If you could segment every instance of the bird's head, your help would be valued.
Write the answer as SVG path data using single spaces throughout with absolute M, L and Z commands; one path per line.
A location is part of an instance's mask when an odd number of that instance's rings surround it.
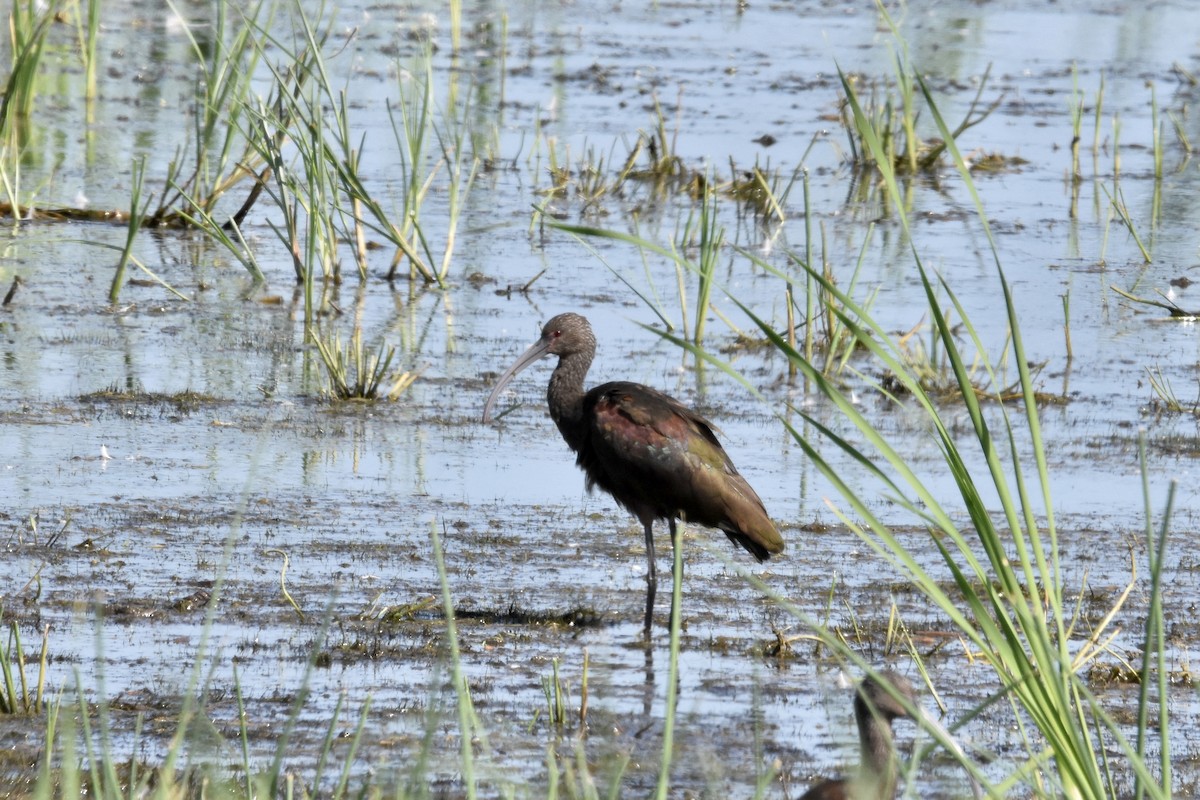
M 519 359 L 499 377 L 485 405 L 483 421 L 489 423 L 494 404 L 501 393 L 515 376 L 533 363 L 546 356 L 555 355 L 561 359 L 577 354 L 586 354 L 588 363 L 595 351 L 596 341 L 590 325 L 586 318 L 579 314 L 568 312 L 553 317 L 543 326 L 540 338 L 521 355 Z
M 869 712 L 880 717 L 889 723 L 898 718 L 914 718 L 910 710 L 917 706 L 916 691 L 911 682 L 900 674 L 887 669 L 876 676 L 867 676 L 857 689 L 857 702 L 862 703 Z
M 595 352 L 596 341 L 588 320 L 579 314 L 568 312 L 554 317 L 543 326 L 541 337 L 531 350 L 541 348 L 535 359 L 547 355 L 567 356 L 579 352 Z

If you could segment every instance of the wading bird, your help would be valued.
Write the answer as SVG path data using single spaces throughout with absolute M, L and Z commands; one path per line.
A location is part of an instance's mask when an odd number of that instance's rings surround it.
M 588 321 L 581 315 L 565 312 L 546 323 L 538 340 L 499 378 L 484 408 L 483 421 L 490 421 L 496 399 L 516 374 L 544 356 L 557 356 L 559 361 L 551 376 L 547 395 L 550 414 L 570 448 L 577 454 L 577 464 L 585 472 L 588 491 L 598 486 L 634 515 L 644 527 L 648 563 L 645 632 L 649 636 L 656 586 L 656 565 L 652 526 L 656 519 L 668 519 L 673 547 L 677 544 L 676 519 L 719 529 L 761 562 L 783 550 L 785 544 L 758 496 L 736 469 L 716 437 L 708 421 L 669 396 L 645 386 L 629 382 L 607 382 L 584 393 L 584 380 L 595 355 L 596 341 Z
M 899 718 L 915 719 L 913 712 L 926 727 L 938 731 L 960 756 L 961 750 L 942 726 L 918 705 L 914 687 L 904 676 L 891 671 L 883 671 L 862 681 L 856 692 L 853 705 L 860 740 L 861 762 L 855 777 L 822 781 L 802 796 L 800 800 L 893 800 L 897 791 L 898 769 L 893 741 L 892 722 Z M 972 776 L 972 791 L 975 797 L 981 797 L 981 789 Z M 895 692 L 889 691 L 884 682 L 891 685 Z

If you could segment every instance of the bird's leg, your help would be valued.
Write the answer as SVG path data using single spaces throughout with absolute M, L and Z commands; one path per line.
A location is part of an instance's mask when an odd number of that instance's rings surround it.
M 657 584 L 656 569 L 656 561 L 653 537 L 653 519 L 643 520 L 648 563 L 647 582 L 648 586 L 644 626 L 644 635 L 649 640 L 651 630 L 653 610 Z
M 672 546 L 672 555 L 674 556 L 675 549 L 679 546 L 679 536 L 676 524 L 676 520 L 673 516 L 668 519 Z M 682 564 L 679 576 L 674 575 L 674 557 L 672 563 L 672 575 L 674 580 L 682 581 Z M 673 619 L 675 612 L 675 595 L 672 591 L 671 619 Z

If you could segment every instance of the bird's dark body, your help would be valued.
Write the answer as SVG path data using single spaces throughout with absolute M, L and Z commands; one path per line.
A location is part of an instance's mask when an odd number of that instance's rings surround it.
M 822 782 L 812 787 L 802 796 L 800 800 L 870 800 L 867 798 L 854 798 L 850 793 L 849 781 L 845 779 L 831 779 Z
M 583 383 L 594 356 L 596 343 L 588 321 L 578 314 L 561 314 L 545 324 L 541 337 L 499 379 L 485 407 L 484 418 L 487 422 L 497 397 L 514 375 L 543 356 L 556 355 L 560 360 L 550 379 L 547 396 L 550 413 L 585 474 L 588 490 L 599 487 L 639 519 L 645 531 L 648 562 L 648 592 L 645 625 L 649 632 L 656 580 L 652 524 L 657 519 L 667 519 L 674 541 L 677 519 L 719 529 L 761 562 L 783 550 L 783 540 L 756 493 L 738 472 L 715 435 L 711 423 L 672 398 L 646 386 L 628 382 L 607 382 L 584 393 Z
M 774 532 L 760 499 L 734 466 L 713 431 L 711 423 L 667 395 L 645 386 L 627 382 L 610 382 L 589 390 L 583 398 L 583 438 L 575 449 L 578 463 L 585 473 L 588 490 L 598 486 L 641 521 L 679 519 L 720 530 L 762 562 L 772 553 L 767 547 Z

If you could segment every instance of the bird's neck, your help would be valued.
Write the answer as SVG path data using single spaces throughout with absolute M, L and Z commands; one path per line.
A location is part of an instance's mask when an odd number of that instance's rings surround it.
M 583 417 L 584 381 L 593 356 L 584 352 L 561 357 L 550 379 L 547 396 L 550 413 L 560 432 L 572 450 L 578 452 L 583 442 L 585 427 Z
M 858 796 L 865 798 L 885 798 L 892 800 L 895 796 L 898 779 L 898 770 L 895 755 L 891 725 L 883 719 L 873 716 L 864 703 L 855 702 L 859 726 L 861 753 L 861 764 L 858 782 L 861 788 Z

